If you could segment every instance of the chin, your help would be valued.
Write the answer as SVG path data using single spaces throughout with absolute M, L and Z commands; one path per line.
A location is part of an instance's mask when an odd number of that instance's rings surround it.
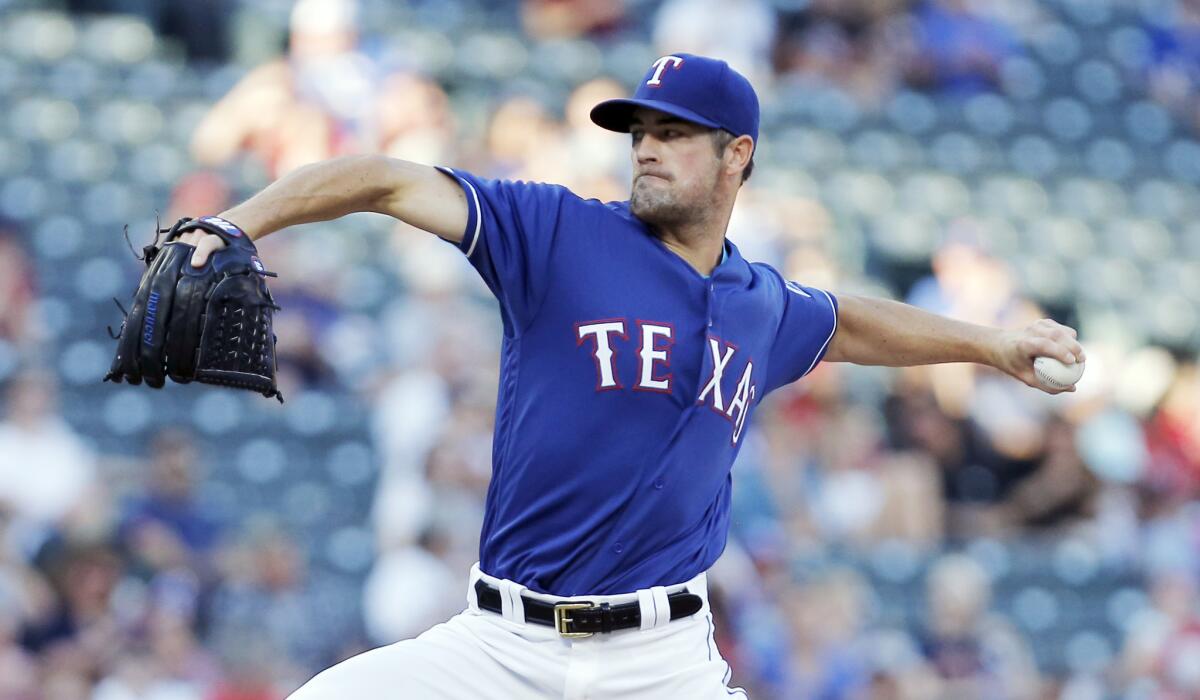
M 632 214 L 647 224 L 658 225 L 669 225 L 678 223 L 686 220 L 686 212 L 672 203 L 639 201 L 635 198 L 631 201 L 630 210 Z

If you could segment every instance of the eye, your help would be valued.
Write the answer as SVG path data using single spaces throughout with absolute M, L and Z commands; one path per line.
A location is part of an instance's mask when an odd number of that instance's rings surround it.
M 640 131 L 630 131 L 632 139 L 634 144 L 638 143 L 641 139 L 644 133 Z
M 667 129 L 664 133 L 664 137 L 669 139 L 678 137 L 682 136 L 682 132 L 677 129 Z

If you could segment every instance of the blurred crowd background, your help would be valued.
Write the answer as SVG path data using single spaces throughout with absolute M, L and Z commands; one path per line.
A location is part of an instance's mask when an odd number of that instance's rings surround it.
M 270 700 L 284 697 L 316 671 L 363 649 L 409 637 L 462 609 L 488 482 L 500 328 L 494 302 L 453 246 L 367 214 L 274 235 L 259 244 L 277 279 L 280 378 L 287 404 L 200 386 L 149 389 L 99 383 L 114 350 L 105 326 L 116 326 L 142 266 L 130 251 L 150 241 L 156 222 L 218 212 L 301 164 L 342 154 L 373 152 L 495 176 L 557 182 L 605 200 L 627 196 L 629 139 L 594 128 L 586 114 L 597 100 L 627 93 L 657 55 L 689 51 L 723 57 L 754 80 L 764 105 L 756 172 L 740 195 L 729 235 L 749 258 L 767 261 L 806 285 L 896 298 L 964 320 L 1015 328 L 1045 315 L 1078 328 L 1090 360 L 1078 393 L 1051 398 L 983 368 L 954 365 L 899 371 L 828 364 L 763 403 L 735 467 L 734 532 L 712 576 L 718 642 L 751 697 L 778 699 L 1200 699 L 1200 380 L 1196 365 L 1200 325 L 1200 2 L 1192 0 L 157 0 L 0 0 L 0 699 L 7 700 Z

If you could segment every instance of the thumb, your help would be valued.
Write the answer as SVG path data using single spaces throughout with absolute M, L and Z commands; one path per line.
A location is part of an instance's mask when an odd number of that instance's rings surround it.
M 222 240 L 217 236 L 213 235 L 206 236 L 197 243 L 191 259 L 191 265 L 195 268 L 203 267 L 212 253 L 225 245 Z

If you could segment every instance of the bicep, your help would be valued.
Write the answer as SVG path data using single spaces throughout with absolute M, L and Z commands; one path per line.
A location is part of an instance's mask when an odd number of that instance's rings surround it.
M 384 187 L 371 210 L 393 217 L 452 242 L 460 243 L 463 239 L 469 216 L 468 202 L 462 188 L 451 175 L 441 172 L 435 167 L 389 158 L 380 158 L 378 164 L 381 170 L 379 178 Z

